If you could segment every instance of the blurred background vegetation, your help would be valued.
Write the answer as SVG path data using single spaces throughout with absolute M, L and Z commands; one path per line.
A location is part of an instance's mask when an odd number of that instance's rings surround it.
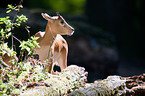
M 77 49 L 70 48 L 69 63 L 73 63 L 77 64 L 81 66 L 85 66 L 87 70 L 92 71 L 92 68 L 97 68 L 91 73 L 98 76 L 98 78 L 106 78 L 106 75 L 114 74 L 118 74 L 123 76 L 127 76 L 131 75 L 140 74 L 144 71 L 145 67 L 145 31 L 145 14 L 145 10 L 144 12 L 145 6 L 145 1 L 143 0 L 22 0 L 24 8 L 29 9 L 27 10 L 34 9 L 41 9 L 41 11 L 46 12 L 59 12 L 63 14 L 63 15 L 70 24 L 75 27 L 76 30 L 74 36 L 67 38 L 74 38 L 71 40 L 67 39 L 69 43 L 70 47 L 75 47 L 71 44 L 75 42 L 77 47 L 78 47 L 76 41 L 78 43 L 80 39 L 81 45 L 83 40 L 86 42 L 85 44 L 90 47 L 88 49 L 84 48 L 84 52 L 81 53 L 82 50 L 77 51 Z M 103 51 L 92 52 L 92 49 L 97 51 L 98 46 L 102 49 L 102 45 L 111 48 L 115 51 L 117 55 L 111 59 L 108 60 L 108 57 L 105 57 L 103 52 L 105 52 Z M 19 4 L 20 0 L 1 0 L 0 3 L 0 7 L 2 8 L 6 8 L 7 4 L 11 4 L 15 5 Z M 85 56 L 87 55 L 91 58 L 87 61 L 83 60 L 85 59 L 80 59 L 82 55 L 85 51 L 86 52 Z M 81 54 L 81 55 L 73 56 L 75 51 Z M 94 54 L 90 56 L 88 55 L 90 52 L 94 53 Z M 98 52 L 102 52 L 101 55 L 97 56 Z M 37 29 L 43 29 L 39 26 L 37 26 Z M 107 67 L 113 65 L 114 69 L 110 69 L 113 67 Z M 118 55 L 119 60 L 118 58 L 113 61 L 115 57 L 117 58 Z M 73 58 L 78 58 L 74 60 L 70 59 Z M 33 17 L 30 16 L 30 21 Z M 40 17 L 37 19 L 33 19 L 37 21 Z M 104 55 L 103 59 L 100 57 Z M 91 63 L 93 67 L 88 67 L 91 66 Z M 110 53 L 105 53 L 105 54 L 109 54 Z M 81 60 L 82 61 L 77 60 L 79 59 Z M 101 74 L 101 77 L 100 75 L 96 74 Z M 87 49 L 88 53 L 86 51 Z M 109 57 L 111 57 L 110 54 Z M 32 28 L 33 30 L 33 25 Z M 100 71 L 95 71 L 98 70 Z M 105 71 L 108 70 L 107 72 Z
M 43 9 L 56 11 L 61 12 L 65 12 L 73 14 L 78 14 L 82 13 L 81 14 L 85 12 L 84 7 L 85 9 L 86 1 L 87 0 L 40 0 L 42 1 L 36 0 L 22 0 L 23 2 L 24 7 L 31 8 L 39 8 Z M 8 5 L 6 4 L 11 4 L 16 5 L 14 4 L 19 4 L 19 1 L 21 0 L 2 0 L 1 3 L 1 7 L 5 7 Z
M 24 4 L 30 8 L 42 8 L 56 11 L 61 12 L 65 12 L 69 13 L 76 14 L 84 13 L 84 9 L 86 1 L 87 0 L 41 0 L 41 2 L 37 0 L 38 1 L 34 0 L 29 1 L 31 0 L 27 0 Z

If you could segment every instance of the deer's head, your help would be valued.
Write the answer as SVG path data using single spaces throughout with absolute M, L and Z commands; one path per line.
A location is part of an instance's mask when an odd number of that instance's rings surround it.
M 47 26 L 51 27 L 52 32 L 54 32 L 54 34 L 67 35 L 72 35 L 74 32 L 74 28 L 69 25 L 59 13 L 57 13 L 57 16 L 53 16 L 53 17 L 50 16 L 46 13 L 42 13 L 41 15 L 42 15 L 44 19 L 48 20 L 48 22 Z

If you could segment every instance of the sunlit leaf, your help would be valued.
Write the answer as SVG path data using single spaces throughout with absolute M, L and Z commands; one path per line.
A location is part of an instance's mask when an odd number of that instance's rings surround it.
M 13 33 L 9 32 L 10 33 L 6 34 L 6 38 L 8 39 L 11 35 Z
M 10 13 L 11 11 L 12 10 L 7 10 L 6 13 Z

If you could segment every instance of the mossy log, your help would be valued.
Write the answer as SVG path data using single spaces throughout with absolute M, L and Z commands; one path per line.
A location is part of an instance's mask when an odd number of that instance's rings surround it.
M 82 88 L 77 89 L 68 95 L 73 96 L 113 96 L 111 95 L 116 96 L 120 95 L 125 92 L 125 84 L 126 80 L 119 76 L 108 76 L 110 77 L 106 77 L 108 78 L 103 80 L 98 80 L 91 84 L 86 84 L 86 86 L 84 87 L 80 87 Z
M 130 77 L 112 76 L 108 76 L 106 79 L 102 80 L 97 80 L 93 82 L 95 83 L 86 83 L 87 77 L 86 78 L 87 73 L 84 68 L 73 65 L 65 69 L 64 71 L 57 75 L 53 75 L 49 78 L 44 81 L 46 83 L 50 85 L 51 86 L 42 86 L 36 87 L 32 89 L 29 89 L 20 94 L 20 95 L 25 96 L 46 96 L 44 95 L 53 96 L 60 96 L 58 95 L 65 96 L 63 95 L 68 96 L 144 96 L 145 94 L 145 89 L 144 78 L 145 74 L 144 74 L 137 76 Z
M 20 74 L 17 73 L 19 72 L 15 70 L 11 72 L 8 71 L 8 67 L 7 70 L 3 73 L 7 76 L 4 75 L 3 79 L 1 79 L 0 84 L 0 94 L 3 96 L 7 95 L 22 96 L 71 96 L 145 96 L 145 74 L 144 74 L 137 76 L 130 77 L 112 76 L 108 76 L 106 79 L 102 80 L 97 80 L 93 82 L 95 83 L 86 83 L 87 79 L 87 74 L 88 74 L 85 70 L 85 68 L 74 65 L 69 66 L 64 70 L 56 75 L 53 75 L 49 73 L 45 72 L 43 72 L 43 68 L 39 63 L 34 66 L 30 62 L 26 62 L 21 70 Z M 15 76 L 16 72 L 18 76 Z M 3 94 L 5 91 L 5 95 Z
M 47 86 L 41 86 L 30 89 L 28 89 L 19 95 L 24 96 L 52 96 L 67 95 L 68 93 L 73 91 L 73 89 L 80 88 L 78 87 L 84 86 L 87 80 L 87 73 L 84 68 L 73 65 L 69 66 L 67 68 L 57 75 L 51 75 L 48 79 L 44 80 L 44 82 L 49 85 Z
M 81 87 L 78 89 L 77 89 L 68 95 L 71 96 L 145 96 L 145 74 L 140 74 L 142 75 L 129 77 L 112 76 L 108 76 L 107 79 L 102 80 L 98 80 L 91 84 L 86 84 L 86 86 L 85 87 Z

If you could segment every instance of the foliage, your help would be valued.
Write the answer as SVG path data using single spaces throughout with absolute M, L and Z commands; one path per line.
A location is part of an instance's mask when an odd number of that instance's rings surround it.
M 85 9 L 86 0 L 43 0 L 39 1 L 33 0 L 29 0 L 27 1 L 26 2 L 28 7 L 35 8 L 33 7 L 37 8 L 35 7 L 40 8 L 44 8 L 49 10 L 49 9 L 61 12 L 73 13 L 74 14 L 78 14 L 82 13 L 80 14 L 84 13 Z
M 12 56 L 16 54 L 15 50 L 14 52 L 13 49 L 10 49 L 7 44 L 8 43 L 2 43 L 4 44 L 0 44 L 0 54 L 4 55 L 5 54 L 7 53 L 8 56 Z
M 5 68 L 5 71 L 3 71 L 3 75 L 1 76 L 0 85 L 0 95 L 20 95 L 28 96 L 32 95 L 37 94 L 37 96 L 41 96 L 45 94 L 45 95 L 47 94 L 52 95 L 50 94 L 56 95 L 63 94 L 67 94 L 70 90 L 70 92 L 74 89 L 84 85 L 86 81 L 87 77 L 86 78 L 87 73 L 84 68 L 72 65 L 68 67 L 60 73 L 56 75 L 53 75 L 49 73 L 43 71 L 44 69 L 43 64 L 38 61 L 40 60 L 36 60 L 32 58 L 28 58 L 27 63 L 21 62 L 17 64 L 20 65 L 13 70 L 10 70 L 10 68 Z M 34 89 L 31 89 L 32 88 Z
M 6 55 L 5 54 L 10 57 L 12 57 L 17 54 L 13 49 L 13 40 L 14 36 L 13 32 L 15 27 L 17 27 L 21 26 L 22 23 L 27 21 L 28 19 L 25 15 L 21 14 L 22 15 L 17 15 L 17 14 L 20 10 L 21 7 L 22 9 L 22 5 L 14 6 L 10 5 L 9 4 L 7 9 L 8 9 L 6 13 L 11 13 L 9 12 L 14 11 L 16 12 L 16 16 L 11 20 L 12 17 L 8 16 L 0 18 L 0 53 L 0 94 L 3 95 L 11 95 L 20 93 L 24 88 L 25 90 L 25 84 L 23 84 L 22 81 L 28 74 L 30 70 L 30 69 L 37 70 L 33 72 L 38 73 L 38 70 L 42 71 L 40 70 L 40 66 L 35 66 L 31 67 L 31 65 L 29 61 L 26 65 L 24 62 L 20 62 L 18 63 L 14 60 L 13 59 L 10 61 L 14 61 L 12 63 L 12 67 L 10 66 L 4 67 L 5 65 L 5 63 L 3 67 L 2 56 L 2 55 Z M 22 51 L 28 51 L 28 55 L 32 55 L 35 50 L 35 48 L 39 47 L 38 43 L 35 41 L 39 38 L 31 36 L 31 38 L 26 41 L 22 41 L 22 42 L 15 37 L 16 41 L 17 40 L 21 43 L 20 46 Z M 31 81 L 31 82 L 36 80 L 37 81 L 41 80 L 46 77 L 42 75 L 41 77 L 39 74 L 32 74 L 30 79 Z M 10 37 L 12 37 L 12 48 L 9 48 L 7 42 L 4 41 Z M 18 83 L 20 83 L 21 81 L 21 84 Z M 37 76 L 37 80 L 36 78 Z
M 85 5 L 86 0 L 51 0 L 47 1 L 49 0 L 45 0 L 43 1 L 47 3 L 45 4 L 49 4 L 52 9 L 60 12 L 66 12 L 79 13 L 83 13 L 83 12 L 82 8 L 83 10 Z
M 44 82 L 46 85 L 47 86 L 42 86 L 36 87 L 32 89 L 28 89 L 22 93 L 20 94 L 23 96 L 42 96 L 46 95 L 53 96 L 66 95 L 70 92 L 71 92 L 75 89 L 81 86 L 85 86 L 84 85 L 86 81 L 87 77 L 86 78 L 87 73 L 84 68 L 73 65 L 69 66 L 64 70 L 60 73 L 56 75 L 53 75 L 48 73 L 48 75 L 46 76 L 48 76 L 46 80 L 44 80 Z
M 17 11 L 19 11 L 21 7 L 22 8 L 24 7 L 21 5 L 16 6 L 8 5 L 8 9 L 7 7 L 8 11 L 7 9 L 6 13 L 10 13 L 12 10 Z
M 0 25 L 4 26 L 5 27 L 1 27 L 0 32 L 0 53 L 2 53 L 2 55 L 7 54 L 8 56 L 13 56 L 17 53 L 15 52 L 14 52 L 13 47 L 13 46 L 12 44 L 12 48 L 8 48 L 7 43 L 5 43 L 3 42 L 11 36 L 13 39 L 13 34 L 12 29 L 13 31 L 15 27 L 17 27 L 21 26 L 22 23 L 27 21 L 28 19 L 25 15 L 21 14 L 22 15 L 17 15 L 17 12 L 16 15 L 13 19 L 12 21 L 10 18 L 10 16 L 5 16 L 7 17 L 0 18 Z M 20 44 L 21 50 L 22 50 L 26 49 L 29 53 L 29 55 L 32 55 L 34 51 L 35 48 L 39 47 L 38 43 L 35 41 L 39 38 L 35 37 L 32 36 L 29 40 L 28 38 L 28 41 L 22 41 L 22 43 L 19 39 L 19 42 L 21 42 L 21 46 Z M 11 13 L 9 12 L 14 11 L 19 12 L 21 7 L 22 8 L 24 7 L 21 5 L 16 6 L 8 5 L 8 6 L 7 10 L 8 9 L 6 13 Z M 13 53 L 13 54 L 10 55 L 10 53 Z M 13 43 L 13 41 L 11 42 Z
M 35 41 L 40 37 L 35 37 L 31 36 L 31 39 L 28 39 L 28 41 L 22 41 L 20 45 L 21 49 L 21 50 L 25 50 L 26 49 L 29 53 L 27 54 L 32 56 L 35 48 L 39 48 L 40 47 L 38 43 Z
M 9 16 L 8 16 L 1 18 L 0 19 L 0 24 L 6 26 L 4 27 L 5 28 L 1 27 L 0 32 L 0 48 L 1 46 L 0 52 L 3 53 L 4 53 L 3 55 L 6 53 L 7 53 L 8 57 L 9 55 L 10 57 L 9 52 L 5 51 L 5 52 L 4 51 L 3 49 L 7 50 L 11 51 L 10 50 L 7 46 L 7 43 L 4 43 L 5 39 L 7 39 L 11 36 L 13 35 L 12 31 L 14 28 L 15 27 L 20 26 L 22 22 L 26 22 L 27 19 L 26 16 L 22 15 L 18 16 L 18 14 L 16 19 L 15 21 L 15 17 L 12 21 Z M 12 10 L 19 11 L 19 10 L 21 7 L 20 5 L 18 8 L 11 5 L 8 5 L 8 11 L 5 13 L 8 13 L 12 11 Z M 12 51 L 13 51 L 13 46 L 11 50 Z
M 33 61 L 29 59 L 30 60 L 25 63 L 23 62 L 18 63 L 18 66 L 13 70 L 12 70 L 9 68 L 5 68 L 5 69 L 1 75 L 0 86 L 0 94 L 3 95 L 13 95 L 20 94 L 20 92 L 22 92 L 26 89 L 32 87 L 36 82 L 39 83 L 41 81 L 46 79 L 47 77 L 48 79 L 48 73 L 43 73 L 42 70 L 43 72 L 43 67 L 41 63 L 37 61 Z M 43 83 L 42 85 L 44 85 Z

